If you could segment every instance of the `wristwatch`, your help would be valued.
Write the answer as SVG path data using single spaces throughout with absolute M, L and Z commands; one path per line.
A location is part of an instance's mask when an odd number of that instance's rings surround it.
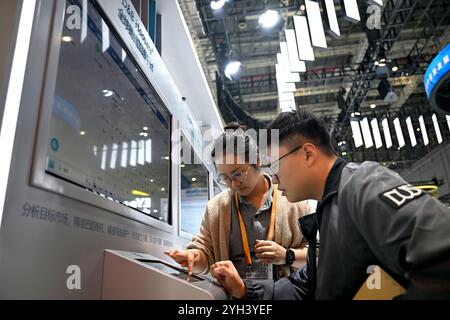
M 286 251 L 286 265 L 292 265 L 294 263 L 295 259 L 295 253 L 292 249 L 288 248 Z

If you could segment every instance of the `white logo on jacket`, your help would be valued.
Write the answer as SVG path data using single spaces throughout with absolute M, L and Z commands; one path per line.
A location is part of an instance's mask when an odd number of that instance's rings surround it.
M 418 189 L 411 185 L 406 184 L 394 188 L 390 190 L 383 193 L 382 195 L 385 199 L 390 201 L 394 205 L 399 208 L 408 202 L 424 194 L 423 190 Z

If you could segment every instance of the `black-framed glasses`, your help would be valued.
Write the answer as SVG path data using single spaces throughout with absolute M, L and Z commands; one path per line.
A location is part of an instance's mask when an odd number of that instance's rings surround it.
M 267 169 L 271 172 L 268 173 L 275 177 L 278 170 L 280 161 L 284 158 L 297 151 L 303 147 L 303 145 L 301 145 L 296 147 L 287 153 L 276 160 L 267 164 L 261 166 L 264 168 L 269 168 Z
M 250 167 L 249 165 L 246 170 L 239 172 L 237 172 L 233 174 L 230 176 L 224 174 L 220 174 L 218 178 L 218 182 L 222 184 L 231 185 L 232 181 L 241 183 L 244 182 L 248 175 L 248 174 Z

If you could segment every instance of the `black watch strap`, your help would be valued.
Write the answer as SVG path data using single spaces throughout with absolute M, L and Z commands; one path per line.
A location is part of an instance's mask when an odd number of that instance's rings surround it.
M 295 253 L 292 249 L 288 248 L 286 251 L 286 265 L 290 265 L 289 266 L 293 264 L 295 260 Z

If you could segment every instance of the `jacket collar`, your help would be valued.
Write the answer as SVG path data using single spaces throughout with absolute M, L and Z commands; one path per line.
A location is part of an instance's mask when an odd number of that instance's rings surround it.
M 333 196 L 337 194 L 338 189 L 343 168 L 348 164 L 343 158 L 337 158 L 327 177 L 324 189 L 323 197 L 318 204 L 318 208 L 324 206 Z
M 316 235 L 318 229 L 321 225 L 322 217 L 323 210 L 327 203 L 337 195 L 341 176 L 343 168 L 348 164 L 343 158 L 338 158 L 335 162 L 329 173 L 325 184 L 323 197 L 317 205 L 315 213 L 301 217 L 298 221 L 302 232 L 305 237 L 310 244 L 315 241 Z

